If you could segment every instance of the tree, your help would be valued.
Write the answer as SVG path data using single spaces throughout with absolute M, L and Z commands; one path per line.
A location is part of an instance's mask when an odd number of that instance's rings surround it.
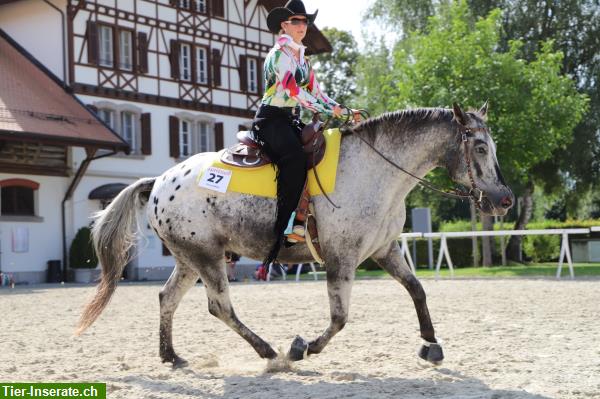
M 327 94 L 341 104 L 351 106 L 356 96 L 357 91 L 356 76 L 356 69 L 359 57 L 358 46 L 354 38 L 350 32 L 339 30 L 335 28 L 325 28 L 320 31 L 327 37 L 333 48 L 333 52 L 316 55 L 312 57 L 318 75 L 318 79 Z
M 573 77 L 580 92 L 590 96 L 589 110 L 574 131 L 574 138 L 570 144 L 556 148 L 552 156 L 532 169 L 532 175 L 537 185 L 541 185 L 547 193 L 560 194 L 566 205 L 566 212 L 571 215 L 575 214 L 586 191 L 592 190 L 600 177 L 600 57 L 596 56 L 600 53 L 600 2 L 596 0 L 468 0 L 469 7 L 474 17 L 484 17 L 497 8 L 502 10 L 502 27 L 499 45 L 505 51 L 509 51 L 511 41 L 517 39 L 523 43 L 521 53 L 524 59 L 530 61 L 535 60 L 537 52 L 542 50 L 541 45 L 551 39 L 554 41 L 554 48 L 563 52 L 562 72 Z M 394 31 L 406 36 L 412 30 L 423 31 L 427 25 L 427 19 L 435 14 L 442 5 L 449 4 L 449 0 L 376 0 L 367 16 L 382 21 Z M 532 185 L 524 185 L 521 192 L 528 196 Z M 523 203 L 531 203 L 527 198 Z
M 582 118 L 587 106 L 587 97 L 578 93 L 573 80 L 561 73 L 563 54 L 553 50 L 553 42 L 544 42 L 529 63 L 524 56 L 524 43 L 517 40 L 509 41 L 507 51 L 501 51 L 501 12 L 495 9 L 485 18 L 477 20 L 471 13 L 465 0 L 439 4 L 436 15 L 430 18 L 424 32 L 416 31 L 408 34 L 396 46 L 393 53 L 394 66 L 389 79 L 393 88 L 392 101 L 398 109 L 410 106 L 447 106 L 457 100 L 468 106 L 479 106 L 488 97 L 492 105 L 488 123 L 491 128 L 497 144 L 499 161 L 509 181 L 532 191 L 533 167 L 549 159 L 557 149 L 566 147 L 572 139 L 573 129 Z M 518 227 L 529 220 L 522 219 L 517 222 Z

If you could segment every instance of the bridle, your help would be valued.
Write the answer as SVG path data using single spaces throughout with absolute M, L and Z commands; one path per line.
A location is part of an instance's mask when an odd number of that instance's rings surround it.
M 457 188 L 447 191 L 437 187 L 428 181 L 417 176 L 396 163 L 387 157 L 360 135 L 355 135 L 383 159 L 399 170 L 417 180 L 420 185 L 430 190 L 449 198 L 458 199 L 468 199 L 473 201 L 479 209 L 486 193 L 478 187 L 474 179 L 471 161 L 469 154 L 469 138 L 474 137 L 474 132 L 481 131 L 485 132 L 489 134 L 488 128 L 468 127 L 455 120 L 452 121 L 456 123 L 464 148 L 464 160 L 466 164 L 471 187 L 468 191 Z M 366 110 L 359 110 L 360 114 L 366 119 L 370 116 Z M 345 134 L 353 133 L 353 129 L 341 129 Z M 344 125 L 349 125 L 349 117 L 343 124 Z

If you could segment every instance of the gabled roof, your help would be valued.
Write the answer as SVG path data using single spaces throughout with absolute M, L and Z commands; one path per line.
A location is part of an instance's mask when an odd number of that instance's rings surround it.
M 307 55 L 332 52 L 333 50 L 331 45 L 328 40 L 314 24 L 308 28 L 306 38 L 302 41 L 307 47 Z M 287 2 L 287 0 L 258 0 L 258 4 L 264 6 L 267 11 L 269 11 L 276 7 L 283 7 Z
M 101 122 L 95 114 L 63 87 L 62 82 L 0 28 L 0 140 L 23 141 L 34 141 L 52 144 L 102 148 L 118 151 L 129 151 L 129 146 L 121 137 Z

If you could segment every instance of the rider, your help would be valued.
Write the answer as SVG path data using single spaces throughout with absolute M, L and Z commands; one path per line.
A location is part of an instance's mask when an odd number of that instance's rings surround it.
M 299 135 L 303 126 L 299 116 L 301 107 L 330 116 L 341 116 L 343 108 L 321 91 L 310 62 L 304 55 L 306 47 L 302 43 L 309 25 L 313 24 L 318 11 L 308 15 L 302 0 L 289 0 L 284 7 L 275 8 L 268 14 L 267 24 L 270 31 L 280 36 L 266 58 L 264 68 L 265 86 L 266 90 L 253 124 L 255 136 L 265 152 L 278 168 L 277 179 L 277 216 L 274 229 L 277 239 L 263 263 L 267 266 L 276 258 L 284 238 L 284 233 L 290 224 L 294 225 L 292 231 L 295 235 L 304 236 L 304 225 L 292 219 L 303 191 L 307 175 L 306 161 Z

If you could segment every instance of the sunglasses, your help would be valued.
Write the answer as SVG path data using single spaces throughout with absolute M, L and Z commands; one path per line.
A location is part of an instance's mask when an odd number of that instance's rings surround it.
M 309 23 L 307 19 L 291 19 L 287 21 L 285 21 L 285 23 L 290 24 L 294 26 L 304 25 L 308 27 Z

